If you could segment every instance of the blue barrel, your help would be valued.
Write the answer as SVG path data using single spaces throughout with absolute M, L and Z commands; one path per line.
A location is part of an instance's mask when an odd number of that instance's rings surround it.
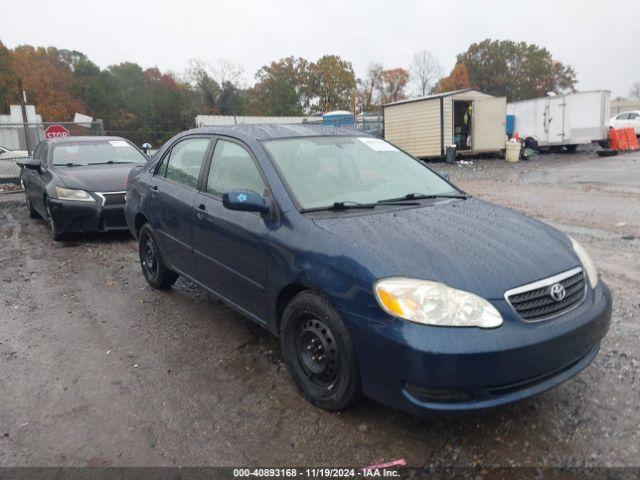
M 506 115 L 506 132 L 509 138 L 512 138 L 515 132 L 515 115 Z

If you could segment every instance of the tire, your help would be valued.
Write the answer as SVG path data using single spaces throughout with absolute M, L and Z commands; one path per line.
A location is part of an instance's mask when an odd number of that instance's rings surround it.
M 141 229 L 138 236 L 139 250 L 139 257 L 142 270 L 146 280 L 153 288 L 162 290 L 170 288 L 178 278 L 178 274 L 168 269 L 162 258 L 153 228 L 147 222 Z
M 302 396 L 311 403 L 321 408 L 332 411 L 342 410 L 352 405 L 360 397 L 360 379 L 354 349 L 350 336 L 339 315 L 323 297 L 311 292 L 302 292 L 295 296 L 286 307 L 282 318 L 280 336 L 282 354 L 288 371 Z
M 64 240 L 64 232 L 60 232 L 57 228 L 54 221 L 52 212 L 49 201 L 45 197 L 45 206 L 47 217 L 46 219 L 49 225 L 50 233 L 51 238 L 55 241 L 60 241 Z
M 25 193 L 26 205 L 29 212 L 29 217 L 33 219 L 36 219 L 41 217 L 39 213 L 33 208 L 31 201 L 28 195 L 25 190 Z

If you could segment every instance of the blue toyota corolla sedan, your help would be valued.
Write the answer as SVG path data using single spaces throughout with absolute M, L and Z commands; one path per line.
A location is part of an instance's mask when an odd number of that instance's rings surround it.
M 470 197 L 416 159 L 384 141 L 353 130 L 308 126 L 257 125 L 195 129 L 179 134 L 167 143 L 145 166 L 132 170 L 128 180 L 125 213 L 128 226 L 138 240 L 141 268 L 149 284 L 158 289 L 169 288 L 180 274 L 188 277 L 279 337 L 283 359 L 299 391 L 311 404 L 336 411 L 349 406 L 361 395 L 413 414 L 429 411 L 468 411 L 506 404 L 543 392 L 576 375 L 594 359 L 611 321 L 611 296 L 583 247 L 568 235 L 519 213 Z

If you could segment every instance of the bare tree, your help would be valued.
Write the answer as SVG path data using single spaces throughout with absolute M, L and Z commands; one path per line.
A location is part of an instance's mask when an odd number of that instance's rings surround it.
M 369 64 L 366 77 L 362 79 L 357 79 L 357 96 L 358 110 L 361 112 L 366 112 L 376 109 L 379 105 L 376 97 L 376 93 L 379 89 L 381 80 L 381 75 L 383 68 L 380 63 L 373 62 Z
M 428 51 L 423 50 L 414 54 L 410 70 L 413 88 L 415 96 L 425 96 L 428 94 L 435 83 L 442 75 L 442 70 L 436 57 Z
M 640 82 L 635 82 L 637 83 L 634 83 L 631 89 L 631 95 L 632 97 L 637 99 L 640 100 Z
M 218 59 L 214 66 L 208 65 L 213 77 L 219 85 L 230 84 L 236 86 L 240 86 L 244 70 L 241 65 L 227 59 Z

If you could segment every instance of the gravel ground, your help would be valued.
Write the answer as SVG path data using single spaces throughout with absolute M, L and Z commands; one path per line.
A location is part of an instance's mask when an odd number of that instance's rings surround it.
M 21 194 L 0 195 L 0 444 L 0 466 L 311 465 L 367 465 L 404 458 L 410 466 L 439 465 L 640 466 L 640 382 L 638 371 L 640 352 L 640 154 L 634 153 L 602 160 L 589 150 L 573 154 L 540 156 L 535 160 L 512 165 L 496 159 L 476 160 L 472 164 L 434 165 L 436 169 L 449 171 L 451 180 L 475 196 L 517 209 L 548 222 L 576 237 L 588 248 L 615 297 L 612 327 L 595 362 L 576 378 L 541 396 L 501 409 L 470 416 L 416 419 L 366 400 L 347 412 L 329 413 L 314 408 L 296 394 L 281 361 L 277 341 L 191 283 L 181 280 L 169 293 L 149 289 L 138 268 L 135 242 L 126 235 L 80 236 L 59 244 L 50 240 L 43 220 L 29 220 Z

